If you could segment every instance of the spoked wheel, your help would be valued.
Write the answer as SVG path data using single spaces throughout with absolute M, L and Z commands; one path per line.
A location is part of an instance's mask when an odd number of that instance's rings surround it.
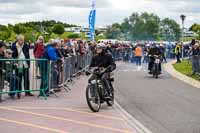
M 101 107 L 101 102 L 99 101 L 101 101 L 99 93 L 97 89 L 97 88 L 94 87 L 96 86 L 89 85 L 86 90 L 86 95 L 87 103 L 90 109 L 94 112 L 99 112 L 99 111 Z

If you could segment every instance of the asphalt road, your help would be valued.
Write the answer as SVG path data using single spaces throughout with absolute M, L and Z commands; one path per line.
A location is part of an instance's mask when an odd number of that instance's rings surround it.
M 154 79 L 150 76 L 148 76 L 145 66 L 141 68 L 137 68 L 134 64 L 122 63 L 118 63 L 118 67 L 115 74 L 116 101 L 129 113 L 151 131 L 154 133 L 200 133 L 200 90 L 186 84 L 179 80 L 172 77 L 165 72 L 161 75 L 159 79 Z

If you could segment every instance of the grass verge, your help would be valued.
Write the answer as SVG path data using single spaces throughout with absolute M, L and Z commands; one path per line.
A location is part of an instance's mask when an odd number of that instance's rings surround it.
M 181 63 L 177 63 L 173 65 L 175 69 L 183 74 L 192 78 L 196 80 L 200 81 L 200 79 L 199 75 L 195 74 L 197 75 L 192 75 L 192 66 L 191 62 L 187 60 L 183 60 Z

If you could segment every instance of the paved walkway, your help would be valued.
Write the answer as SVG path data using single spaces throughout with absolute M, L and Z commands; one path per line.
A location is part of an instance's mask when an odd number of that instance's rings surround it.
M 2 133 L 10 133 L 14 132 L 23 133 L 48 133 L 52 132 L 59 133 L 119 133 L 136 133 L 128 124 L 122 115 L 112 107 L 108 107 L 107 105 L 104 105 L 99 113 L 92 113 L 89 109 L 86 103 L 85 93 L 85 89 L 87 84 L 87 77 L 83 76 L 81 79 L 77 80 L 75 85 L 72 88 L 72 92 L 66 93 L 64 90 L 60 93 L 58 93 L 59 97 L 57 98 L 53 95 L 46 100 L 42 99 L 43 98 L 38 99 L 37 97 L 22 97 L 22 99 L 13 101 L 12 100 L 8 100 L 0 104 L 0 129 Z

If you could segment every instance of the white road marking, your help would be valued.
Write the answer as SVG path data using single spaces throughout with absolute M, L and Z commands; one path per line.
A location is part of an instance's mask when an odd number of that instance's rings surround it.
M 132 128 L 138 132 L 136 133 L 152 133 L 152 132 L 137 120 L 126 111 L 115 101 L 115 103 L 113 107 L 123 116 L 121 117 L 125 117 L 123 118 L 128 122 L 131 127 L 134 127 Z
M 133 66 L 130 65 L 126 66 L 119 71 L 126 72 L 146 72 L 147 70 L 145 66 Z

